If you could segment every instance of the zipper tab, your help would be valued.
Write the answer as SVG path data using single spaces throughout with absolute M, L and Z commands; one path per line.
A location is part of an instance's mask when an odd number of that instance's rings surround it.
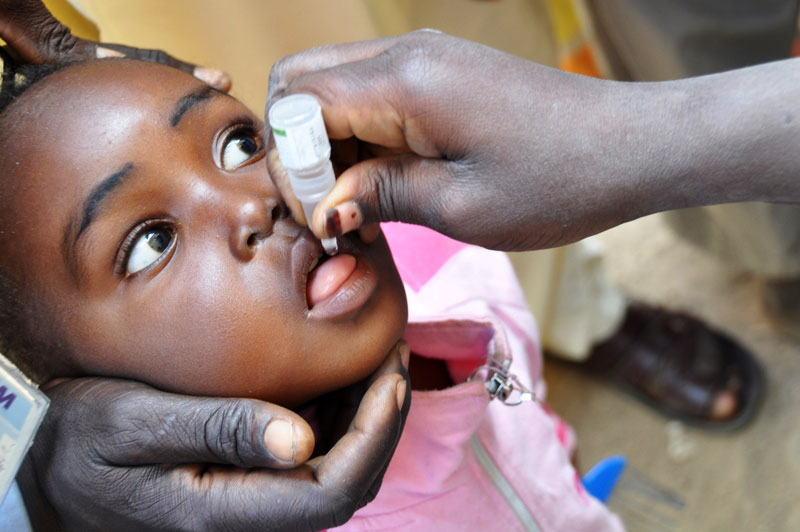
M 511 361 L 507 359 L 500 364 L 496 361 L 490 358 L 485 364 L 475 369 L 467 380 L 470 381 L 479 380 L 483 381 L 491 399 L 497 398 L 503 403 L 509 406 L 516 406 L 526 401 L 536 401 L 535 394 L 522 385 L 514 374 L 509 373 L 509 369 Z

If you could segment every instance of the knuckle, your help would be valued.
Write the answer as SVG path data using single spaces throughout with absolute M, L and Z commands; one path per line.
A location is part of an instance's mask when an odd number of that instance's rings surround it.
M 422 119 L 430 113 L 430 101 L 439 97 L 440 89 L 452 82 L 446 79 L 447 67 L 442 63 L 448 60 L 440 47 L 431 45 L 426 39 L 412 39 L 400 41 L 381 54 L 378 68 L 386 81 L 381 86 L 388 92 L 386 101 L 397 102 L 396 113 L 400 116 Z
M 434 55 L 431 48 L 424 43 L 413 41 L 402 41 L 387 49 L 385 53 L 385 58 L 388 63 L 387 67 L 397 79 L 401 80 L 401 86 L 404 91 L 415 93 L 423 86 L 419 81 L 429 79 L 433 66 Z
M 270 70 L 268 84 L 270 94 L 275 91 L 284 89 L 288 83 L 288 74 L 291 69 L 291 65 L 294 60 L 294 56 L 287 56 L 276 61 Z
M 342 525 L 348 521 L 359 508 L 359 502 L 360 498 L 345 490 L 338 489 L 336 490 L 326 490 L 318 493 L 315 501 L 310 506 L 317 509 L 313 514 L 316 522 L 312 523 L 315 527 L 331 528 Z
M 437 213 L 437 222 L 448 235 L 459 234 L 475 218 L 474 213 L 484 208 L 492 207 L 489 205 L 484 205 L 480 198 L 484 195 L 483 185 L 472 179 L 473 173 L 469 164 L 461 161 L 451 161 L 444 166 L 444 175 L 442 192 L 429 199 L 435 204 L 428 210 Z
M 42 35 L 45 46 L 44 52 L 46 61 L 63 61 L 66 57 L 71 55 L 76 48 L 77 40 L 71 33 L 69 29 L 55 20 L 48 20 L 41 23 L 39 26 L 40 35 Z
M 317 54 L 322 47 L 317 47 L 283 57 L 274 63 L 270 71 L 268 83 L 268 94 L 281 93 L 298 77 L 304 72 L 313 69 L 313 61 L 311 58 Z
M 408 186 L 404 178 L 405 166 L 400 158 L 389 158 L 384 162 L 370 166 L 367 177 L 367 181 L 371 189 L 366 195 L 371 200 L 370 203 L 376 206 L 378 219 L 382 221 L 394 221 L 399 220 L 403 213 L 402 208 L 408 200 Z
M 259 452 L 254 441 L 260 439 L 251 437 L 257 432 L 255 414 L 250 401 L 244 400 L 238 400 L 229 404 L 225 404 L 214 410 L 203 425 L 203 439 L 206 446 L 221 462 L 241 467 L 248 467 L 252 465 L 249 457 L 257 456 Z
M 446 58 L 446 52 L 451 46 L 449 42 L 449 36 L 437 30 L 426 28 L 409 33 L 406 39 L 401 40 L 386 52 L 394 56 L 402 72 L 414 79 L 420 79 L 419 76 L 431 73 L 434 66 L 440 61 Z

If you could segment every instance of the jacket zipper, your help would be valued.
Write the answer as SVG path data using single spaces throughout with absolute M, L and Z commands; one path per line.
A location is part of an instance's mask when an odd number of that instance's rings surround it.
M 472 450 L 479 464 L 517 517 L 523 528 L 528 532 L 541 532 L 541 529 L 536 521 L 522 500 L 504 476 L 494 462 L 486 449 L 475 433 L 470 440 Z

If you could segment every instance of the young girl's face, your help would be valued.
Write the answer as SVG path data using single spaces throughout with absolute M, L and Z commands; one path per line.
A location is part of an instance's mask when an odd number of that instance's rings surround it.
M 7 198 L 0 218 L 0 264 L 50 312 L 37 326 L 43 338 L 57 338 L 65 347 L 61 373 L 110 375 L 140 379 L 167 390 L 208 395 L 251 396 L 293 405 L 359 380 L 374 370 L 401 335 L 407 318 L 403 290 L 383 237 L 367 247 L 356 238 L 340 238 L 340 257 L 318 270 L 309 302 L 309 271 L 322 252 L 319 242 L 289 217 L 266 170 L 261 122 L 239 102 L 181 72 L 166 67 L 131 61 L 109 61 L 76 66 L 54 74 L 29 90 L 12 108 L 14 125 L 3 132 L 1 173 Z

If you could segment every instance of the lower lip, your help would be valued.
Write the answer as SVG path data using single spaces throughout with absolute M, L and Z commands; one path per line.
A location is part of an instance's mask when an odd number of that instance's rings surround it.
M 316 304 L 309 310 L 308 317 L 314 319 L 326 319 L 341 318 L 356 312 L 366 304 L 376 290 L 378 283 L 377 275 L 373 267 L 361 256 L 356 256 L 357 262 L 356 267 L 350 275 L 334 293 Z

